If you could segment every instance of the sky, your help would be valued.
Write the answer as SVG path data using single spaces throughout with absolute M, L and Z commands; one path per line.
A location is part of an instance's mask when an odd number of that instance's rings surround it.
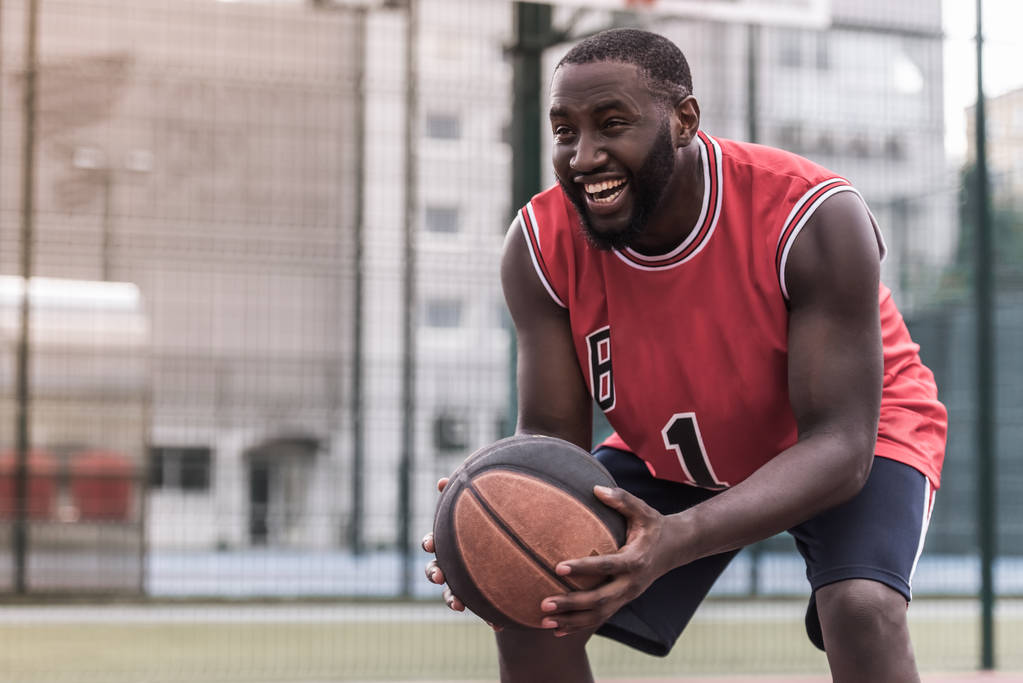
M 966 149 L 965 109 L 976 102 L 976 66 L 974 36 L 976 32 L 976 0 L 944 0 L 943 7 L 944 30 L 948 37 L 945 50 L 945 80 L 946 148 L 951 157 L 963 157 Z M 986 96 L 992 97 L 1023 86 L 1023 37 L 1018 33 L 1023 25 L 1023 0 L 981 0 L 985 42 L 984 63 L 984 85 Z

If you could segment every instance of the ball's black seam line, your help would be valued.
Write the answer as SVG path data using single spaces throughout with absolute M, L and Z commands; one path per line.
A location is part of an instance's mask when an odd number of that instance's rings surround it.
M 547 574 L 568 591 L 578 590 L 555 572 L 553 568 L 548 567 L 546 562 L 520 539 L 500 515 L 485 501 L 471 481 L 466 483 L 465 491 L 469 492 L 498 526 L 502 532 Z

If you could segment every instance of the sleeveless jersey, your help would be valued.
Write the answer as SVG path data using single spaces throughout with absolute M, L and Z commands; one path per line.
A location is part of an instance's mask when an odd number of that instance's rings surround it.
M 515 218 L 524 234 L 536 272 L 553 301 L 568 310 L 576 354 L 591 394 L 616 431 L 604 444 L 635 452 L 655 477 L 716 489 L 735 485 L 797 440 L 797 427 L 789 401 L 787 375 L 788 314 L 785 269 L 790 247 L 821 202 L 839 192 L 857 192 L 846 180 L 805 159 L 781 150 L 714 138 L 701 132 L 696 140 L 702 156 L 705 191 L 700 219 L 684 242 L 668 253 L 650 257 L 629 249 L 602 251 L 587 245 L 575 209 L 557 185 L 534 197 Z M 884 355 L 884 376 L 876 454 L 913 466 L 939 487 L 948 415 L 938 399 L 933 374 L 924 365 L 886 286 L 878 288 Z M 883 258 L 885 245 L 875 221 L 875 230 Z

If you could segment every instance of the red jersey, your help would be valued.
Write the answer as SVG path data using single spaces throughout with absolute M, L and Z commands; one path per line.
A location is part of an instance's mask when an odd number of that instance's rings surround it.
M 603 251 L 591 247 L 584 238 L 575 209 L 557 185 L 534 197 L 516 219 L 526 238 L 535 270 L 555 303 L 568 309 L 577 357 L 593 397 L 616 431 L 604 444 L 635 452 L 656 477 L 714 489 L 735 485 L 797 440 L 797 425 L 789 402 L 787 372 L 788 317 L 785 269 L 790 247 L 819 204 L 837 192 L 857 192 L 846 180 L 805 159 L 781 150 L 709 137 L 701 131 L 697 140 L 702 157 L 705 190 L 700 218 L 686 240 L 669 253 L 648 257 L 630 249 Z M 947 414 L 938 397 L 933 375 L 924 365 L 886 286 L 878 290 L 884 354 L 884 376 L 876 454 L 916 467 L 937 489 L 944 455 Z M 886 247 L 874 223 L 882 256 Z

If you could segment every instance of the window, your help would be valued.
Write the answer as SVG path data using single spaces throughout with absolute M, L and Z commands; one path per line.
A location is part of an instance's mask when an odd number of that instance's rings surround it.
M 460 121 L 457 115 L 433 112 L 426 115 L 426 133 L 427 137 L 435 139 L 452 140 L 460 138 Z
M 459 230 L 459 209 L 455 207 L 427 206 L 425 210 L 425 227 L 428 232 L 439 233 L 457 233 Z
M 816 68 L 819 70 L 828 70 L 831 65 L 831 59 L 829 45 L 829 34 L 825 32 L 817 32 L 815 35 L 815 54 Z
M 886 156 L 890 159 L 895 160 L 904 160 L 906 157 L 906 151 L 905 146 L 901 138 L 895 134 L 891 134 L 886 138 L 884 146 Z
M 426 302 L 424 308 L 424 322 L 427 327 L 438 328 L 457 328 L 461 326 L 462 318 L 462 301 L 455 299 L 435 299 Z
M 212 451 L 207 447 L 173 447 L 155 446 L 151 449 L 150 472 L 150 484 L 152 488 L 175 489 L 186 491 L 205 491 L 210 488 Z
M 826 155 L 834 154 L 835 150 L 835 143 L 829 131 L 822 131 L 818 136 L 816 146 L 816 151 L 821 154 L 828 154 Z
M 469 440 L 469 425 L 466 419 L 446 414 L 437 416 L 434 420 L 434 446 L 439 451 L 463 451 L 468 448 Z
M 785 150 L 799 153 L 803 148 L 803 131 L 800 123 L 788 123 L 780 126 L 777 130 L 778 142 L 778 146 Z
M 778 61 L 782 66 L 796 68 L 801 67 L 803 63 L 803 36 L 802 32 L 795 30 L 780 30 L 778 34 Z

